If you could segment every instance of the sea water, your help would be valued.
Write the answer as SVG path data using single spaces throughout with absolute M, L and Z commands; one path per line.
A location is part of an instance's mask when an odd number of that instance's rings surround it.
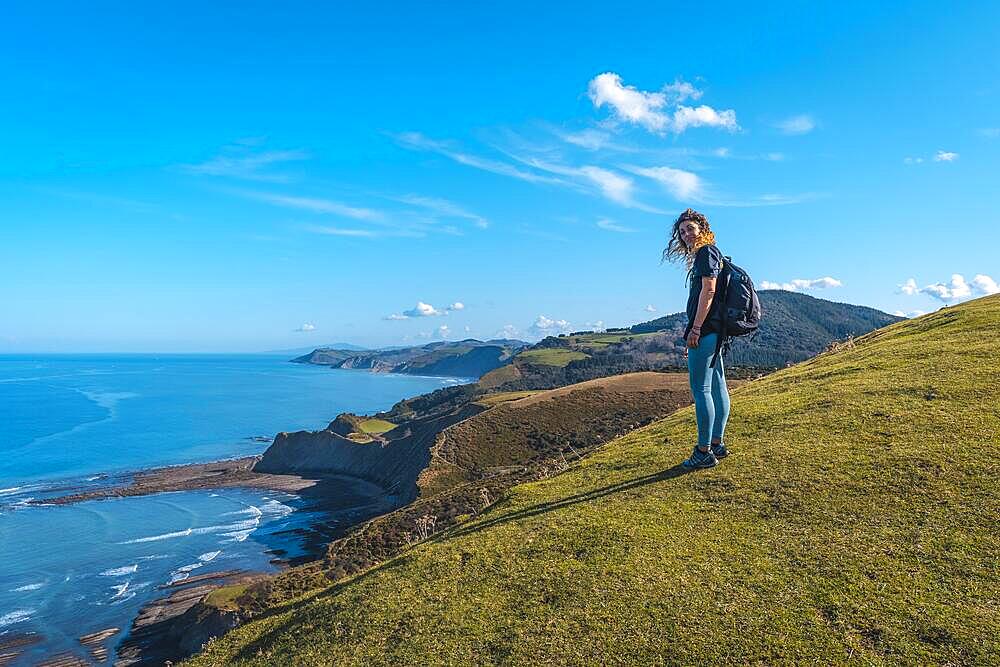
M 114 626 L 122 630 L 105 644 L 111 649 L 120 642 L 143 603 L 166 594 L 162 587 L 200 574 L 226 570 L 270 571 L 275 553 L 287 558 L 303 554 L 302 538 L 296 531 L 318 517 L 301 498 L 292 494 L 244 489 L 178 492 L 59 505 L 36 504 L 67 489 L 110 483 L 119 474 L 149 467 L 216 460 L 262 453 L 275 432 L 322 428 L 340 412 L 368 413 L 388 408 L 399 400 L 464 380 L 378 374 L 289 363 L 285 357 L 262 355 L 63 355 L 57 356 L 0 356 L 0 644 L 27 634 L 38 640 L 17 662 L 30 665 L 41 657 L 67 651 L 86 657 L 78 637 Z M 339 521 L 350 522 L 353 508 L 367 499 L 346 494 L 342 506 L 333 510 Z

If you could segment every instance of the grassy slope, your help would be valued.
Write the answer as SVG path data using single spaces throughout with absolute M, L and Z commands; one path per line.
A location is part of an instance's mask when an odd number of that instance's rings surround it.
M 520 352 L 515 359 L 522 362 L 541 365 L 564 366 L 575 360 L 584 359 L 588 358 L 588 355 L 582 352 L 560 348 L 544 348 L 546 349 L 530 350 Z
M 213 642 L 195 664 L 333 664 L 538 662 L 544 664 L 745 662 L 988 663 L 1000 652 L 998 569 L 998 465 L 994 450 L 1000 436 L 1000 386 L 998 382 L 1000 296 L 993 296 L 887 327 L 859 339 L 854 348 L 824 355 L 750 383 L 734 392 L 734 410 L 727 437 L 735 453 L 715 469 L 682 475 L 675 465 L 688 452 L 695 426 L 691 407 L 617 439 L 560 476 L 521 486 L 487 512 L 377 568 Z

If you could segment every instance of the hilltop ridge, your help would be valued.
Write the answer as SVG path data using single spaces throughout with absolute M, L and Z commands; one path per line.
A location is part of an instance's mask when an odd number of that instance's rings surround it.
M 570 664 L 752 662 L 987 663 L 1000 652 L 997 515 L 1000 510 L 1000 465 L 984 452 L 1000 441 L 1000 389 L 996 382 L 1000 341 L 983 333 L 1000 329 L 1000 296 L 990 296 L 884 327 L 798 364 L 748 383 L 733 392 L 734 412 L 726 437 L 735 453 L 715 469 L 687 474 L 676 465 L 690 448 L 694 411 L 688 407 L 616 439 L 554 477 L 516 486 L 490 508 L 369 571 L 303 598 L 214 642 L 190 664 L 416 664 L 523 662 Z

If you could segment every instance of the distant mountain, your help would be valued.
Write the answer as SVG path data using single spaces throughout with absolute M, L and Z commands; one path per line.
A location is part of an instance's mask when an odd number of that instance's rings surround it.
M 307 354 L 319 347 L 325 349 L 334 349 L 354 351 L 364 351 L 371 348 L 368 348 L 348 343 L 333 343 L 320 346 L 313 346 L 276 350 L 270 350 L 259 353 L 262 354 L 269 354 L 287 356 L 298 356 Z
M 831 342 L 857 336 L 904 319 L 869 307 L 830 301 L 795 292 L 780 290 L 759 290 L 763 316 L 759 332 L 748 345 L 738 340 L 727 359 L 731 364 L 770 367 L 779 367 L 807 359 L 824 350 Z M 678 313 L 633 326 L 629 330 L 635 334 L 655 332 L 668 332 L 681 339 L 686 325 L 686 313 Z
M 387 372 L 420 375 L 466 377 L 479 377 L 492 370 L 508 363 L 511 358 L 529 344 L 522 341 L 505 339 L 496 339 L 484 342 L 472 338 L 461 341 L 439 341 L 416 347 L 396 348 L 359 352 L 341 349 L 320 348 L 292 360 L 297 363 L 307 363 L 348 369 L 366 369 L 376 372 Z
M 612 329 L 602 332 L 581 332 L 548 337 L 517 354 L 508 365 L 490 372 L 479 381 L 486 388 L 508 391 L 546 389 L 596 378 L 626 373 L 686 366 L 684 331 L 687 322 L 685 313 L 677 313 L 627 328 Z M 751 376 L 762 370 L 778 368 L 810 358 L 827 348 L 834 341 L 860 335 L 904 319 L 868 307 L 833 302 L 798 293 L 779 290 L 759 291 L 764 316 L 760 329 L 753 341 L 737 340 L 726 359 L 727 371 L 731 377 Z

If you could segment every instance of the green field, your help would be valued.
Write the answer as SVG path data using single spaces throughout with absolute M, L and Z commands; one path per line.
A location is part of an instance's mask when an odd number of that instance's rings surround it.
M 849 345 L 746 384 L 733 391 L 733 416 L 726 434 L 733 455 L 711 470 L 686 473 L 676 464 L 689 453 L 695 430 L 693 409 L 689 407 L 613 441 L 559 475 L 517 487 L 489 510 L 358 576 L 309 595 L 215 641 L 191 664 L 316 665 L 452 664 L 635 665 L 684 664 L 995 664 L 1000 651 L 1000 466 L 995 451 L 1000 435 L 1000 295 L 979 299 L 872 332 Z
M 361 430 L 361 432 L 369 434 L 379 434 L 387 432 L 393 429 L 396 425 L 386 420 L 370 418 L 359 422 L 358 426 Z
M 543 348 L 545 349 L 530 350 L 524 351 L 518 354 L 515 359 L 521 362 L 538 365 L 548 365 L 562 367 L 573 361 L 581 359 L 585 359 L 590 356 L 582 352 L 560 348 Z

